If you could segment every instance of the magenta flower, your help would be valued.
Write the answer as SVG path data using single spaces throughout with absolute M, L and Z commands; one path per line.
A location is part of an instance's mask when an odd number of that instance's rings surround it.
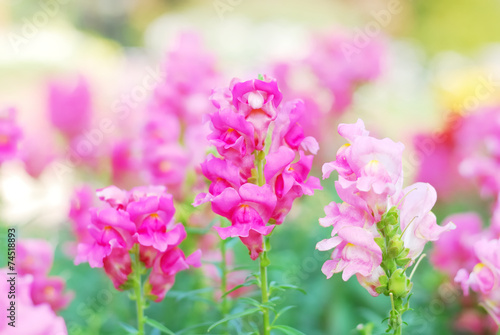
M 79 76 L 76 86 L 68 88 L 67 83 L 53 82 L 49 84 L 48 91 L 48 107 L 50 120 L 54 126 L 67 136 L 71 138 L 83 132 L 90 125 L 91 117 L 91 99 L 88 82 L 83 76 Z
M 87 227 L 93 241 L 79 244 L 75 264 L 86 262 L 92 267 L 104 267 L 105 272 L 112 281 L 116 289 L 121 290 L 130 288 L 132 274 L 134 270 L 131 254 L 134 254 L 134 259 L 140 261 L 147 268 L 155 268 L 155 264 L 166 255 L 178 255 L 178 259 L 184 259 L 184 253 L 177 247 L 186 237 L 186 232 L 182 224 L 175 224 L 174 217 L 175 211 L 172 195 L 167 193 L 164 186 L 135 187 L 130 191 L 122 190 L 113 185 L 96 191 L 99 199 L 104 202 L 104 208 L 99 209 L 95 208 L 90 208 L 90 220 Z M 154 284 L 155 300 L 160 301 L 173 283 L 176 273 L 188 267 L 174 266 L 175 271 L 165 270 L 164 274 L 157 265 L 156 270 L 152 270 L 150 279 Z M 196 259 L 198 251 L 186 259 L 183 264 L 198 266 Z
M 201 265 L 200 259 L 201 255 L 201 251 L 198 250 L 186 258 L 182 250 L 178 248 L 172 248 L 161 254 L 158 254 L 155 260 L 151 274 L 145 285 L 145 291 L 147 295 L 151 297 L 151 299 L 157 302 L 163 300 L 164 296 L 173 285 L 175 281 L 175 274 L 181 271 L 186 270 L 190 267 L 200 267 Z
M 103 265 L 106 275 L 112 280 L 114 287 L 118 290 L 122 290 L 122 285 L 124 285 L 128 280 L 129 275 L 132 273 L 131 260 L 130 254 L 127 249 L 123 248 L 114 248 L 108 256 L 103 259 Z
M 212 200 L 212 208 L 215 213 L 228 218 L 231 222 L 231 227 L 215 227 L 221 238 L 225 239 L 229 237 L 239 237 L 249 250 L 250 256 L 253 260 L 257 259 L 259 255 L 262 251 L 263 235 L 268 235 L 273 229 L 275 225 L 266 225 L 270 218 L 276 205 L 276 197 L 268 184 L 260 187 L 254 184 L 246 183 L 241 186 L 238 191 L 232 188 L 227 188 L 219 195 Z
M 309 177 L 313 161 L 313 155 L 305 155 L 303 151 L 299 152 L 299 160 L 296 160 L 296 153 L 288 147 L 282 146 L 275 152 L 268 155 L 266 159 L 266 165 L 264 169 L 264 175 L 267 183 L 272 186 L 273 191 L 277 198 L 277 204 L 273 212 L 272 218 L 276 221 L 277 224 L 281 224 L 290 210 L 295 199 L 300 197 L 305 194 L 308 195 L 313 195 L 315 189 L 321 189 L 320 180 L 315 177 Z
M 53 311 L 56 312 L 68 306 L 70 302 L 73 298 L 74 294 L 73 292 L 69 293 L 64 293 L 65 287 L 65 282 L 62 278 L 56 277 L 42 278 L 44 277 L 35 277 L 32 284 L 31 289 L 31 297 L 34 304 L 37 305 L 45 303 L 49 304 Z
M 94 206 L 94 195 L 92 190 L 88 185 L 75 189 L 73 196 L 71 200 L 70 211 L 68 215 L 72 223 L 73 227 L 73 231 L 79 243 L 89 243 L 93 240 L 87 228 L 91 220 L 91 216 L 89 212 L 90 208 Z
M 201 193 L 196 196 L 194 206 L 210 201 L 213 212 L 231 220 L 231 227 L 215 227 L 222 239 L 230 237 L 239 237 L 249 250 L 251 259 L 256 260 L 263 250 L 263 237 L 271 233 L 275 224 L 281 224 L 290 210 L 294 200 L 305 194 L 312 195 L 315 189 L 321 189 L 319 179 L 309 176 L 313 158 L 308 152 L 315 154 L 318 150 L 318 144 L 314 138 L 304 136 L 299 120 L 305 112 L 303 103 L 299 100 L 279 106 L 283 96 L 278 88 L 276 80 L 264 76 L 260 79 L 241 82 L 235 78 L 228 88 L 214 90 L 211 98 L 213 105 L 219 109 L 210 116 L 211 133 L 208 138 L 219 154 L 221 159 L 210 154 L 201 166 L 201 172 L 211 182 L 208 193 Z M 271 124 L 274 131 L 269 131 Z
M 18 154 L 18 149 L 20 140 L 22 136 L 22 132 L 20 128 L 17 124 L 15 119 L 16 111 L 12 107 L 7 109 L 0 109 L 0 164 L 5 161 L 15 158 Z

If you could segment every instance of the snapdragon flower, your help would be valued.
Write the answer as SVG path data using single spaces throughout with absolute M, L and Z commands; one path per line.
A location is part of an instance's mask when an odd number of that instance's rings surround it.
M 210 202 L 215 213 L 227 218 L 232 222 L 230 227 L 216 228 L 221 238 L 238 237 L 248 247 L 251 259 L 255 260 L 263 250 L 263 237 L 271 233 L 275 224 L 281 224 L 290 210 L 294 200 L 305 194 L 312 195 L 315 189 L 321 189 L 318 178 L 308 176 L 312 166 L 313 155 L 318 151 L 318 145 L 313 137 L 305 137 L 298 121 L 299 117 L 305 110 L 301 101 L 295 101 L 281 105 L 282 95 L 275 80 L 267 77 L 261 79 L 241 82 L 234 78 L 229 88 L 215 90 L 212 96 L 213 104 L 219 109 L 210 116 L 212 132 L 207 138 L 216 149 L 221 158 L 210 155 L 201 166 L 202 172 L 211 182 L 208 193 L 201 193 L 196 197 L 194 205 Z
M 338 150 L 335 161 L 323 165 L 323 177 L 327 179 L 333 171 L 338 171 L 338 179 L 335 183 L 336 192 L 344 202 L 340 204 L 333 202 L 325 207 L 326 217 L 319 220 L 322 226 L 327 227 L 332 226 L 331 238 L 318 242 L 316 248 L 323 251 L 333 249 L 331 259 L 325 262 L 322 268 L 323 273 L 329 278 L 335 273 L 342 272 L 342 277 L 345 281 L 355 274 L 360 283 L 373 297 L 383 293 L 391 296 L 393 309 L 389 318 L 389 329 L 394 329 L 395 333 L 401 331 L 401 315 L 409 308 L 408 303 L 403 304 L 403 299 L 407 297 L 412 287 L 411 277 L 406 277 L 405 270 L 417 260 L 428 241 L 436 241 L 442 233 L 455 228 L 451 222 L 443 226 L 437 225 L 435 215 L 430 211 L 438 198 L 434 189 L 430 184 L 419 183 L 403 188 L 402 154 L 405 146 L 388 139 L 377 139 L 370 136 L 362 121 L 358 120 L 355 124 L 339 124 L 338 133 L 349 141 Z
M 112 186 L 97 191 L 97 196 L 105 203 L 103 208 L 90 208 L 90 222 L 87 222 L 87 229 L 92 237 L 92 241 L 84 241 L 79 244 L 75 264 L 86 262 L 92 267 L 104 267 L 106 273 L 118 290 L 129 288 L 133 269 L 131 257 L 135 249 L 141 256 L 141 260 L 146 268 L 154 268 L 153 274 L 155 278 L 161 279 L 154 281 L 152 291 L 161 292 L 160 297 L 156 297 L 152 300 L 161 301 L 166 293 L 167 284 L 161 281 L 169 280 L 168 289 L 172 286 L 176 273 L 189 267 L 179 267 L 172 263 L 173 269 L 163 266 L 161 272 L 159 267 L 154 267 L 154 263 L 160 263 L 166 254 L 177 255 L 176 259 L 189 265 L 199 266 L 199 251 L 186 258 L 177 246 L 186 238 L 186 233 L 182 224 L 175 223 L 174 216 L 175 211 L 172 195 L 166 193 L 165 187 L 137 187 L 128 192 Z M 149 257 L 141 255 L 144 250 L 149 250 Z

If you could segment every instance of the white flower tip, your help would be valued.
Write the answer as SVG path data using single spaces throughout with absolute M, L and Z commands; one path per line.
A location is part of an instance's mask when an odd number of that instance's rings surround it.
M 250 92 L 248 96 L 248 103 L 252 109 L 261 109 L 264 103 L 264 99 L 262 95 L 258 93 L 254 92 Z

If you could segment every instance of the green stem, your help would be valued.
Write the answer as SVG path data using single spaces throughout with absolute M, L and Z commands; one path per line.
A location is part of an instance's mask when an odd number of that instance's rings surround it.
M 259 258 L 260 272 L 260 276 L 262 299 L 262 303 L 265 304 L 268 302 L 269 298 L 268 288 L 267 271 L 267 266 L 269 265 L 269 261 L 267 257 L 267 241 L 264 236 L 263 243 L 263 250 Z M 265 151 L 258 151 L 255 153 L 256 161 L 255 163 L 257 168 L 257 185 L 262 187 L 265 183 L 264 169 L 265 161 Z M 270 335 L 270 328 L 269 308 L 264 306 L 263 311 L 263 335 Z
M 267 267 L 269 262 L 267 258 L 267 254 L 266 249 L 261 254 L 259 259 L 260 269 L 260 275 L 262 299 L 262 303 L 265 304 L 268 302 L 269 295 L 268 294 L 267 271 Z M 263 335 L 270 335 L 269 311 L 268 307 L 264 307 L 263 312 Z M 264 241 L 263 245 L 265 249 L 266 245 Z
M 134 258 L 133 269 L 135 278 L 134 279 L 134 289 L 136 302 L 137 316 L 138 331 L 138 335 L 144 335 L 144 322 L 145 324 L 144 315 L 144 307 L 142 286 L 141 269 L 141 265 L 138 245 L 134 245 Z
M 220 249 L 221 247 L 221 293 L 224 294 L 227 290 L 227 268 L 226 249 L 225 240 L 223 240 L 222 239 Z M 223 317 L 227 316 L 229 312 L 229 306 L 227 296 L 222 297 L 222 313 Z M 229 331 L 226 327 L 225 333 L 229 335 Z

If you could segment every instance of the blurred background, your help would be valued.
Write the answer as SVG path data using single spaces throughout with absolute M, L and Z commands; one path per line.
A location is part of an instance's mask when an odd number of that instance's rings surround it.
M 14 107 L 22 133 L 19 157 L 0 165 L 0 220 L 4 226 L 18 226 L 18 238 L 40 238 L 49 241 L 56 250 L 51 274 L 63 277 L 76 297 L 61 313 L 71 334 L 123 334 L 118 322 L 134 323 L 135 312 L 126 295 L 116 292 L 103 272 L 85 265 L 73 266 L 74 229 L 68 216 L 75 188 L 87 183 L 93 190 L 113 183 L 124 188 L 150 183 L 170 184 L 166 178 L 159 180 L 149 167 L 131 168 L 136 157 L 142 164 L 151 154 L 133 142 L 142 135 L 147 110 L 171 79 L 180 82 L 204 82 L 182 109 L 209 111 L 210 88 L 227 86 L 233 77 L 246 80 L 265 73 L 278 78 L 286 99 L 311 99 L 310 129 L 316 129 L 321 148 L 312 174 L 320 178 L 321 164 L 335 159 L 335 152 L 344 142 L 336 132 L 338 123 L 362 119 L 375 137 L 388 137 L 405 144 L 405 183 L 428 181 L 436 187 L 439 199 L 435 211 L 439 223 L 448 215 L 463 211 L 476 211 L 489 223 L 494 197 L 486 195 L 474 181 L 460 173 L 456 156 L 441 154 L 442 142 L 429 143 L 424 139 L 449 132 L 450 121 L 467 117 L 482 107 L 500 103 L 500 1 L 402 0 L 301 1 L 227 0 L 202 1 L 176 0 L 78 0 L 1 0 L 0 5 L 0 108 Z M 390 305 L 386 297 L 372 298 L 353 278 L 344 284 L 339 274 L 327 281 L 319 269 L 329 255 L 315 251 L 315 243 L 331 234 L 317 223 L 325 205 L 338 199 L 331 179 L 322 182 L 324 189 L 296 204 L 279 233 L 273 236 L 271 279 L 300 286 L 308 293 L 287 293 L 282 304 L 297 305 L 281 320 L 309 335 L 332 334 L 353 334 L 358 323 L 375 322 L 377 331 L 383 332 L 381 321 Z M 425 260 L 415 279 L 413 311 L 409 312 L 407 334 L 469 334 L 459 323 L 460 295 L 447 278 Z M 161 304 L 152 304 L 146 313 L 175 331 L 205 321 L 218 320 L 218 310 L 203 300 L 212 294 L 201 289 L 210 285 L 201 271 L 180 273 L 176 285 Z M 235 264 L 252 264 L 243 245 L 234 244 Z M 182 189 L 179 203 L 189 204 L 194 194 Z M 191 225 L 206 227 L 213 218 L 207 215 Z M 186 243 L 192 250 L 200 240 L 196 237 Z M 130 154 L 120 157 L 120 147 Z M 90 144 L 88 151 L 81 139 Z M 448 291 L 452 298 L 442 298 Z

